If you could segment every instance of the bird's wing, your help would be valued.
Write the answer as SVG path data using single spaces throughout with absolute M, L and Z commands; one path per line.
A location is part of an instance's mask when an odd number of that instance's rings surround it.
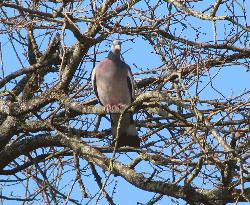
M 130 93 L 132 101 L 134 100 L 135 96 L 135 84 L 133 76 L 130 68 L 129 65 L 126 64 L 127 69 L 128 71 L 128 75 L 127 80 Z
M 98 66 L 97 64 L 93 69 L 91 75 L 91 77 L 92 87 L 98 100 L 101 105 L 102 105 L 101 101 L 100 101 L 97 89 L 96 78 L 96 70 Z

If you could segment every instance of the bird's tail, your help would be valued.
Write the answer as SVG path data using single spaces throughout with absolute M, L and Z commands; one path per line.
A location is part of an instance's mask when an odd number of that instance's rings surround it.
M 119 135 L 117 141 L 117 147 L 127 146 L 134 147 L 140 147 L 140 141 L 136 127 L 132 117 L 132 114 L 126 113 L 123 118 L 121 122 L 120 130 Z M 117 133 L 117 128 L 120 114 L 111 114 L 112 130 L 113 139 L 116 139 Z M 115 141 L 113 143 L 115 146 Z

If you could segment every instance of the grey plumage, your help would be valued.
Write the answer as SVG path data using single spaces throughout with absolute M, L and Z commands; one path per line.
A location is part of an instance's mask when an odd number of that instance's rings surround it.
M 120 41 L 116 40 L 112 42 L 111 50 L 109 53 L 107 58 L 103 59 L 100 63 L 96 65 L 92 72 L 92 84 L 97 97 L 102 105 L 108 110 L 112 109 L 112 107 L 119 107 L 130 104 L 134 98 L 134 82 L 130 68 L 126 63 L 121 60 L 120 55 L 120 51 L 121 45 Z M 140 147 L 140 141 L 138 135 L 132 116 L 133 115 L 127 112 L 121 122 L 121 128 L 120 135 L 118 141 L 118 147 L 125 146 Z M 117 128 L 119 118 L 119 114 L 111 114 L 112 130 L 113 138 L 117 137 L 116 136 Z

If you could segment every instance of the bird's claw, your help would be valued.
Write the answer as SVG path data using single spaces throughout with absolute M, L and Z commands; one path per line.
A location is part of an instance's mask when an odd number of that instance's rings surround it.
M 115 106 L 118 107 L 120 109 L 124 109 L 126 106 L 126 104 L 119 104 Z
M 104 107 L 105 112 L 111 112 L 113 108 L 112 109 L 112 105 L 108 104 Z
M 104 108 L 105 112 L 111 112 L 115 110 L 116 109 L 123 109 L 127 106 L 124 104 L 119 104 L 115 105 L 107 104 Z

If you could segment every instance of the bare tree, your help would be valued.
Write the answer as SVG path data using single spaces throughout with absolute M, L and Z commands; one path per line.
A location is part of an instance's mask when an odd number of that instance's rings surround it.
M 0 129 L 0 174 L 1 188 L 0 197 L 2 204 L 7 200 L 18 201 L 24 204 L 90 204 L 121 204 L 116 188 L 123 177 L 130 185 L 151 193 L 152 199 L 145 204 L 154 204 L 165 201 L 170 197 L 177 203 L 182 203 L 180 198 L 189 204 L 226 204 L 232 202 L 245 202 L 250 200 L 250 172 L 249 165 L 250 151 L 249 130 L 250 118 L 249 87 L 240 93 L 235 93 L 229 97 L 225 90 L 216 86 L 214 80 L 223 80 L 218 76 L 226 69 L 230 72 L 237 69 L 243 74 L 248 74 L 250 60 L 250 33 L 249 20 L 250 6 L 248 0 L 215 0 L 211 1 L 185 0 L 160 0 L 156 1 L 142 0 L 107 0 L 103 1 L 91 0 L 82 1 L 78 0 L 65 1 L 61 0 L 17 1 L 0 1 L 0 23 L 1 41 L 0 64 L 1 68 Z M 90 82 L 90 73 L 95 64 L 107 54 L 111 41 L 116 38 L 122 39 L 124 47 L 123 56 L 133 69 L 137 89 L 135 101 L 124 109 L 112 111 L 120 114 L 121 120 L 125 112 L 133 112 L 141 141 L 141 148 L 123 147 L 119 148 L 111 146 L 112 142 L 109 118 L 93 94 Z M 136 50 L 144 54 L 133 55 Z M 241 79 L 227 79 L 233 82 Z

